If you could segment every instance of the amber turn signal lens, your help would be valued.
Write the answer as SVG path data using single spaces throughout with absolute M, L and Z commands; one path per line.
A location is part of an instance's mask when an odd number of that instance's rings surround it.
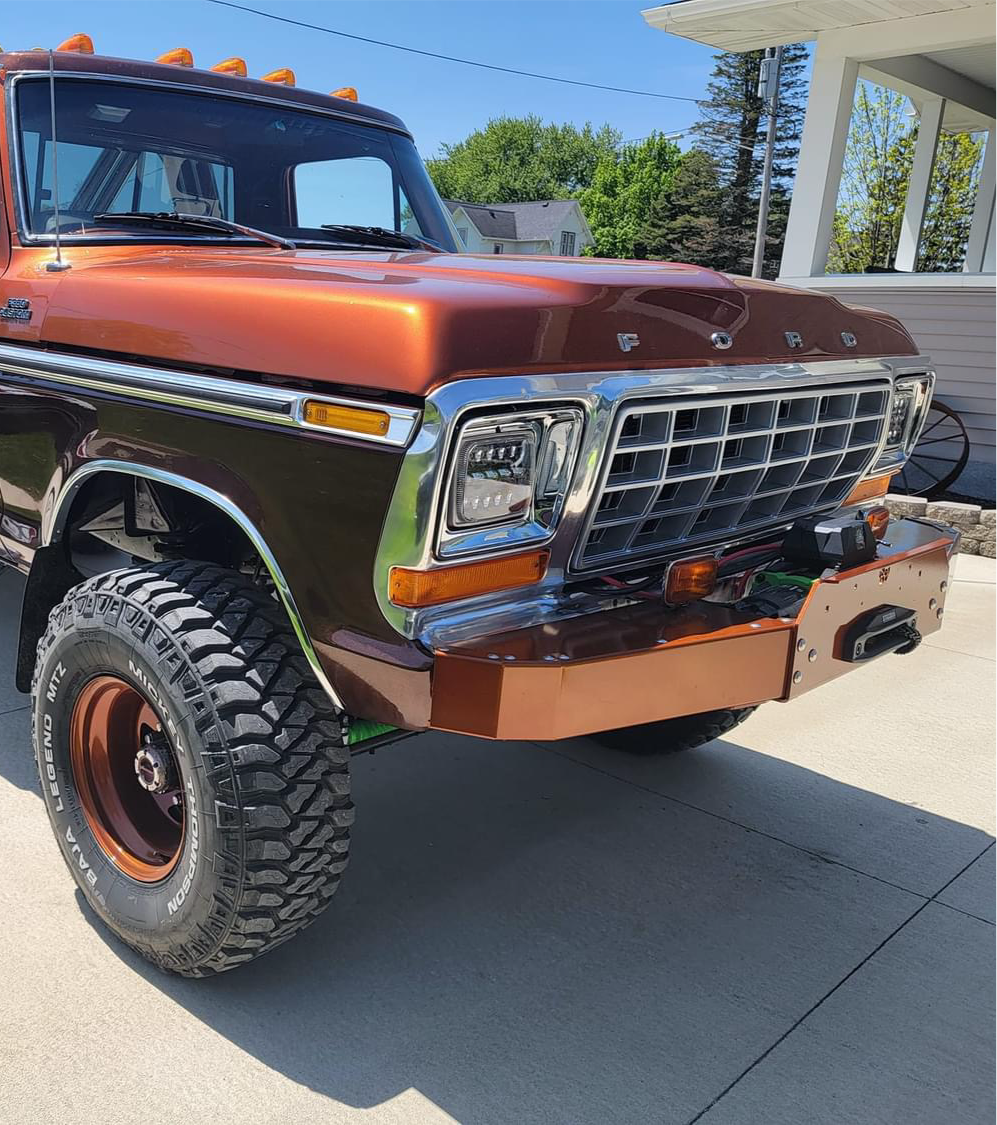
M 330 96 L 332 96 L 355 102 L 358 102 L 358 94 L 355 88 L 347 86 L 332 91 Z
M 877 506 L 869 509 L 866 513 L 866 521 L 869 525 L 876 539 L 881 540 L 884 536 L 890 520 L 891 514 L 888 508 L 884 506 Z
M 357 408 L 309 400 L 303 406 L 303 419 L 306 424 L 329 429 L 371 436 L 386 436 L 390 426 L 390 418 L 388 414 L 381 411 Z
M 92 55 L 94 52 L 94 46 L 91 37 L 83 33 L 79 33 L 68 38 L 59 45 L 56 50 L 62 52 L 72 52 Z
M 712 593 L 716 585 L 718 563 L 712 556 L 698 559 L 676 562 L 669 568 L 665 588 L 665 601 L 672 606 L 698 600 Z
M 428 571 L 423 571 L 393 566 L 389 578 L 389 598 L 393 604 L 407 608 L 417 608 L 435 605 L 454 600 L 530 585 L 540 581 L 546 573 L 549 557 L 549 551 L 536 551 L 498 559 L 450 566 Z
M 168 51 L 158 57 L 155 61 L 162 64 L 176 65 L 188 67 L 193 67 L 194 61 L 192 52 L 188 48 L 180 47 Z
M 843 503 L 843 507 L 858 504 L 870 499 L 877 499 L 887 494 L 894 473 L 891 473 L 860 481 L 855 487 Z
M 285 85 L 291 87 L 295 86 L 295 73 L 289 68 L 280 68 L 270 72 L 262 77 L 262 81 Z
M 214 65 L 210 69 L 215 72 L 243 77 L 247 77 L 248 70 L 244 59 L 237 57 L 230 57 Z

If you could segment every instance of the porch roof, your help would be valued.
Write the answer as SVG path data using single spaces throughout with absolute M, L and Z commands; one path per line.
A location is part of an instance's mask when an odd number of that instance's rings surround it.
M 994 0 L 806 0 L 678 0 L 643 12 L 644 19 L 651 26 L 725 51 L 740 52 L 815 39 L 819 34 L 847 29 L 862 29 L 906 19 L 959 12 L 968 9 L 994 7 Z

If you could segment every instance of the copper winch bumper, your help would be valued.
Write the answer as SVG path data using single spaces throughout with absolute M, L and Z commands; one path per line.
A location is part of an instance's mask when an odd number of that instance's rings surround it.
M 719 604 L 701 601 L 678 611 L 647 603 L 573 618 L 475 640 L 436 652 L 430 727 L 496 739 L 552 740 L 712 710 L 794 698 L 859 666 L 842 658 L 844 637 L 854 623 L 877 608 L 886 605 L 914 610 L 922 636 L 939 630 L 949 579 L 949 566 L 959 533 L 915 520 L 891 521 L 874 561 L 846 571 L 831 572 L 815 583 L 796 618 L 758 618 Z

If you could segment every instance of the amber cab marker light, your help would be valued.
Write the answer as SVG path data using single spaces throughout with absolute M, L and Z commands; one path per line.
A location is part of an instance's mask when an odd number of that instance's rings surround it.
M 242 58 L 236 57 L 230 57 L 218 63 L 211 67 L 211 71 L 226 74 L 242 77 L 246 77 L 248 72 L 246 63 Z
M 318 427 L 370 436 L 382 437 L 388 434 L 390 423 L 389 415 L 381 411 L 344 406 L 309 400 L 303 406 L 303 419 L 306 424 Z
M 890 520 L 891 514 L 889 510 L 886 506 L 876 506 L 869 509 L 866 513 L 865 518 L 877 540 L 882 540 L 886 532 Z
M 179 47 L 168 51 L 157 57 L 155 61 L 161 64 L 176 65 L 193 68 L 194 64 L 194 60 L 193 55 L 190 49 L 183 47 Z
M 889 473 L 860 481 L 841 505 L 845 507 L 858 504 L 870 499 L 877 499 L 884 496 L 888 493 L 893 473 Z
M 332 96 L 351 101 L 358 102 L 358 94 L 356 89 L 352 87 L 346 86 L 332 91 L 330 96 Z
M 669 569 L 666 581 L 664 600 L 670 605 L 678 605 L 701 599 L 712 593 L 716 585 L 718 565 L 717 560 L 711 556 L 697 559 L 685 560 L 674 563 Z
M 94 46 L 91 37 L 83 33 L 79 33 L 72 36 L 61 43 L 56 49 L 58 52 L 71 52 L 92 55 L 94 54 Z
M 280 68 L 266 74 L 262 78 L 263 81 L 294 87 L 296 83 L 295 75 L 292 69 L 288 68 Z
M 546 573 L 549 560 L 549 551 L 541 550 L 498 559 L 450 566 L 428 571 L 423 571 L 400 567 L 392 567 L 389 577 L 389 597 L 392 603 L 403 608 L 421 608 L 464 598 L 526 586 L 541 581 Z

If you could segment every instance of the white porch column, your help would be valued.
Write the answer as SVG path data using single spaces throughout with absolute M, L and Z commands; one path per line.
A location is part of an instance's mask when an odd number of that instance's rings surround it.
M 963 270 L 970 273 L 989 272 L 994 269 L 994 237 L 995 179 L 995 149 L 994 132 L 992 128 L 988 136 L 977 196 L 972 220 Z
M 792 198 L 780 272 L 784 277 L 803 277 L 820 276 L 825 272 L 859 65 L 854 59 L 826 53 L 818 37 L 797 172 Z
M 932 175 L 946 101 L 942 97 L 923 100 L 914 156 L 908 186 L 895 263 L 896 269 L 905 272 L 916 272 L 918 252 L 929 198 Z

